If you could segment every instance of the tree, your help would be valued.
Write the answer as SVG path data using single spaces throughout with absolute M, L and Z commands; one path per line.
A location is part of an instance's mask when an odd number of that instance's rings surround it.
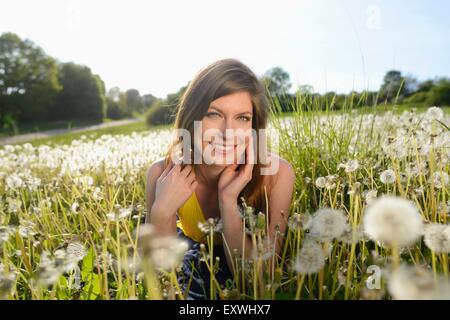
M 385 75 L 383 79 L 383 83 L 380 89 L 380 96 L 381 100 L 385 100 L 390 102 L 396 98 L 397 94 L 400 99 L 410 96 L 417 88 L 417 80 L 411 76 L 402 76 L 401 72 L 396 70 L 389 70 Z
M 129 115 L 126 109 L 126 102 L 125 93 L 122 92 L 119 87 L 113 87 L 108 90 L 106 97 L 106 102 L 107 106 L 106 117 L 113 119 L 119 119 Z
M 150 94 L 147 94 L 142 96 L 143 104 L 146 109 L 150 108 L 158 99 L 154 95 Z
M 87 119 L 95 121 L 100 121 L 106 116 L 106 108 L 105 87 L 103 82 L 98 75 L 94 75 L 88 67 L 69 62 L 61 64 L 59 76 L 60 82 L 63 88 L 56 98 L 53 115 L 54 119 Z
M 150 109 L 148 111 L 146 115 L 146 121 L 149 126 L 154 125 L 164 124 L 168 124 L 172 123 L 175 119 L 176 114 L 182 96 L 187 88 L 187 84 L 186 86 L 180 88 L 177 93 L 168 94 L 164 100 L 157 99 Z
M 434 81 L 430 79 L 428 79 L 418 84 L 418 88 L 417 88 L 416 92 L 428 92 L 432 89 L 434 85 Z
M 135 112 L 142 112 L 143 110 L 143 102 L 139 92 L 137 89 L 130 89 L 125 92 L 126 102 L 126 106 L 130 113 Z
M 284 71 L 281 67 L 278 66 L 268 70 L 261 79 L 264 84 L 265 84 L 271 95 L 281 95 L 287 93 L 287 92 L 291 86 L 290 81 L 290 77 L 288 73 Z
M 311 95 L 314 91 L 314 90 L 313 86 L 306 84 L 304 85 L 302 85 L 298 86 L 298 88 L 296 94 L 307 95 Z
M 39 47 L 29 40 L 21 40 L 15 33 L 5 33 L 0 36 L 0 127 L 4 124 L 5 120 L 18 121 L 46 120 L 55 96 L 61 88 L 57 78 L 58 70 L 56 60 L 49 56 Z

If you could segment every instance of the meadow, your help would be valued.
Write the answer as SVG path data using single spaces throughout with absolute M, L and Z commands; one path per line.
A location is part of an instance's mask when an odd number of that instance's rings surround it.
M 246 233 L 252 236 L 255 256 L 241 257 L 233 253 L 236 272 L 224 289 L 213 280 L 218 263 L 209 250 L 215 232 L 221 232 L 220 223 L 210 221 L 201 227 L 209 236 L 209 245 L 202 247 L 203 259 L 212 274 L 210 299 L 450 299 L 449 261 L 450 243 L 450 117 L 448 108 L 373 108 L 361 110 L 351 108 L 333 112 L 327 109 L 321 112 L 307 111 L 298 106 L 287 117 L 281 117 L 274 110 L 269 127 L 272 138 L 271 149 L 290 161 L 296 172 L 295 189 L 286 232 L 275 236 L 284 239 L 280 257 L 273 254 L 273 245 L 267 239 L 267 219 L 250 207 L 242 207 L 241 214 L 247 226 Z M 150 164 L 164 154 L 171 138 L 169 126 L 145 131 L 140 123 L 139 130 L 117 134 L 80 135 L 68 140 L 62 137 L 49 143 L 45 141 L 0 147 L 0 299 L 184 299 L 187 292 L 177 283 L 177 273 L 187 245 L 179 238 L 157 238 L 151 226 L 145 225 L 145 174 Z

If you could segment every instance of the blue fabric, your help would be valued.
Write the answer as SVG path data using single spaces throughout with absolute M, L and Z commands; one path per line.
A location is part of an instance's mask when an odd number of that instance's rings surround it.
M 192 278 L 187 296 L 187 300 L 206 300 L 210 299 L 210 274 L 205 262 L 200 262 L 201 255 L 200 248 L 200 244 L 184 234 L 182 230 L 177 226 L 177 234 L 189 243 L 189 248 L 186 253 L 183 261 L 181 271 L 178 276 L 178 280 L 181 290 L 185 292 L 189 283 L 189 280 L 192 274 Z M 228 266 L 223 246 L 217 244 L 214 248 L 214 262 L 217 255 L 220 257 L 219 265 L 219 269 L 216 274 L 216 278 L 222 288 L 225 288 L 225 283 L 227 279 L 232 279 L 232 274 Z M 220 298 L 217 294 L 217 299 L 221 299 Z

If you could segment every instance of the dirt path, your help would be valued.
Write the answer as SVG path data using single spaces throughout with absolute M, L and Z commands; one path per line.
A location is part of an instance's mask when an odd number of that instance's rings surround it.
M 133 119 L 126 119 L 114 121 L 103 123 L 96 125 L 80 127 L 69 129 L 56 129 L 45 131 L 40 132 L 23 134 L 4 138 L 0 138 L 0 145 L 5 145 L 19 143 L 23 143 L 31 141 L 36 139 L 47 138 L 67 133 L 74 133 L 84 131 L 89 131 L 128 124 L 142 121 L 142 119 L 131 118 Z

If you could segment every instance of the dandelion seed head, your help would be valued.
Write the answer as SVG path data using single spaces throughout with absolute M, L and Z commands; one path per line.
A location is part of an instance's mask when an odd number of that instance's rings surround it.
M 444 116 L 444 113 L 442 109 L 438 107 L 434 106 L 430 107 L 429 107 L 426 112 L 426 117 L 431 120 L 442 120 Z
M 427 300 L 431 299 L 436 300 L 446 300 L 450 299 L 450 283 L 439 275 L 436 282 L 431 271 L 421 267 L 410 266 L 402 264 L 400 267 L 388 274 L 388 289 L 393 298 L 397 300 Z
M 87 253 L 86 249 L 85 248 L 81 243 L 77 242 L 72 242 L 70 243 L 69 243 L 66 250 L 68 254 L 72 256 L 74 259 L 78 260 L 82 260 Z
M 322 208 L 315 212 L 312 219 L 310 230 L 310 236 L 320 241 L 330 241 L 336 238 L 341 236 L 345 231 L 347 227 L 347 219 L 342 210 L 338 210 L 327 208 Z
M 296 272 L 300 274 L 311 274 L 319 272 L 323 268 L 325 264 L 325 257 L 322 246 L 315 241 L 309 240 L 305 240 L 300 251 L 294 262 L 293 269 Z
M 446 224 L 430 223 L 432 224 L 426 224 L 424 230 L 424 241 L 428 248 L 430 248 L 433 252 L 438 253 L 450 253 L 450 225 Z
M 316 187 L 320 189 L 325 188 L 326 184 L 326 178 L 324 177 L 318 177 L 315 181 L 315 183 Z
M 380 174 L 380 181 L 385 184 L 393 184 L 396 180 L 395 172 L 392 170 L 389 169 L 384 171 Z
M 368 205 L 372 203 L 377 197 L 378 190 L 370 190 L 370 191 L 367 191 L 366 195 L 365 193 L 365 201 Z
M 402 198 L 390 196 L 382 196 L 376 200 L 366 208 L 363 220 L 365 233 L 373 240 L 390 246 L 397 245 L 401 247 L 408 246 L 416 242 L 423 233 L 423 226 L 422 217 L 414 204 L 410 201 Z
M 440 189 L 444 187 L 445 186 L 449 185 L 450 179 L 449 175 L 445 172 L 441 171 L 439 172 L 435 172 L 432 177 L 434 183 L 434 187 Z

